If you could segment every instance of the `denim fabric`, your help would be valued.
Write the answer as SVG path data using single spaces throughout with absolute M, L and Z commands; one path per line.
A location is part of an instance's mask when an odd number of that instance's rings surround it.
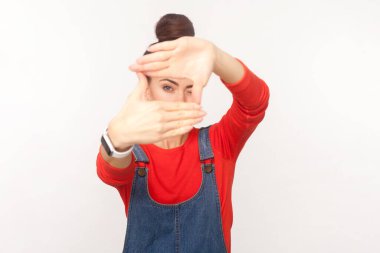
M 202 183 L 197 193 L 191 198 L 185 201 L 174 204 L 161 204 L 152 199 L 148 190 L 149 160 L 141 147 L 136 144 L 133 150 L 136 158 L 135 162 L 143 162 L 144 166 L 136 165 L 132 188 L 128 213 L 126 234 L 124 244 L 123 253 L 227 253 L 223 235 L 221 215 L 220 212 L 220 201 L 215 178 L 215 167 L 213 161 L 213 153 L 209 138 L 209 126 L 200 128 L 198 138 L 199 142 L 200 168 L 202 171 Z M 210 159 L 211 163 L 204 162 Z

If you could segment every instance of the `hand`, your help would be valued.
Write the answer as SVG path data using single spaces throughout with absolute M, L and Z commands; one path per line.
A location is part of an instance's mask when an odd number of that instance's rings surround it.
M 108 126 L 108 132 L 113 145 L 121 150 L 134 144 L 154 143 L 166 138 L 184 134 L 192 129 L 193 125 L 202 121 L 205 112 L 201 110 L 201 106 L 195 103 L 187 102 L 171 102 L 155 100 L 156 101 L 149 101 L 146 93 L 148 86 L 147 78 L 144 74 L 137 72 L 139 83 L 128 97 L 120 112 L 112 119 Z
M 214 69 L 216 58 L 216 48 L 214 44 L 206 40 L 189 36 L 184 36 L 175 40 L 169 41 L 164 41 L 150 46 L 147 50 L 154 53 L 145 55 L 136 60 L 137 63 L 130 66 L 129 67 L 131 71 L 142 72 L 148 76 L 159 77 L 165 77 L 188 78 L 193 81 L 192 96 L 192 101 L 196 103 L 200 104 L 203 86 L 206 86 L 210 76 Z

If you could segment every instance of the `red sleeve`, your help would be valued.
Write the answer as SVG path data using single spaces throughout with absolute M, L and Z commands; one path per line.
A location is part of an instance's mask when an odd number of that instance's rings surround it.
M 244 67 L 244 73 L 241 79 L 234 83 L 228 83 L 220 78 L 221 82 L 229 89 L 233 96 L 233 101 L 231 106 L 228 110 L 222 117 L 220 121 L 214 124 L 213 137 L 216 144 L 220 149 L 220 151 L 226 159 L 237 159 L 238 156 L 246 142 L 258 125 L 263 119 L 268 106 L 269 96 L 269 88 L 263 80 L 257 76 L 239 59 L 235 57 Z
M 97 173 L 98 177 L 105 183 L 112 186 L 117 187 L 128 184 L 131 184 L 133 179 L 134 171 L 134 162 L 135 158 L 133 152 L 132 153 L 132 161 L 128 167 L 122 169 L 114 167 L 109 163 L 105 160 L 101 154 L 101 147 L 100 145 L 96 161 Z

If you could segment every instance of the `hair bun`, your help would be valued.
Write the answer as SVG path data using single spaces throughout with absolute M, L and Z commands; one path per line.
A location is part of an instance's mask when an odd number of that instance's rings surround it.
M 186 16 L 181 14 L 170 13 L 161 17 L 159 21 L 157 22 L 155 31 L 158 42 L 178 39 L 183 36 L 195 36 L 194 28 L 192 23 Z

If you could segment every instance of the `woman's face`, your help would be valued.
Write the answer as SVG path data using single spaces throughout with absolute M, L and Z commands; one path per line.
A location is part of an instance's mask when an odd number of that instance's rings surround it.
M 162 77 L 151 77 L 147 93 L 149 100 L 160 100 L 174 102 L 191 102 L 191 96 L 193 83 L 191 79 L 184 78 Z

